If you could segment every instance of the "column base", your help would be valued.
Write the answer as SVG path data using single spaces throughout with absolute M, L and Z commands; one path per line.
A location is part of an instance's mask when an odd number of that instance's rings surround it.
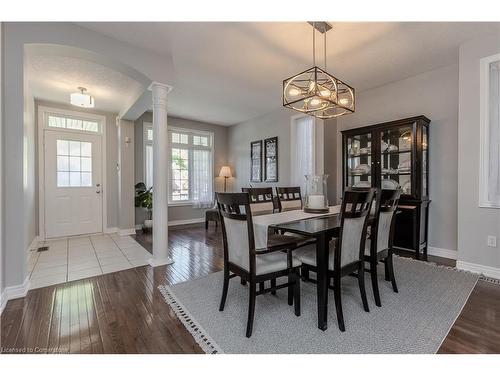
M 151 267 L 155 267 L 165 265 L 172 264 L 175 262 L 169 257 L 162 258 L 158 259 L 153 257 L 154 258 L 150 258 L 148 262 Z

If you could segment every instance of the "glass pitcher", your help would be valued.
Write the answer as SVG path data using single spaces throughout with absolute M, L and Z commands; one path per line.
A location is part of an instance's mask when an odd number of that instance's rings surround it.
M 304 211 L 312 213 L 329 213 L 327 194 L 327 181 L 328 175 L 306 175 L 306 187 L 305 198 Z

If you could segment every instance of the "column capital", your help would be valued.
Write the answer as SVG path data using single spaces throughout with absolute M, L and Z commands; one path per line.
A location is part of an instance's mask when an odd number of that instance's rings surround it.
M 165 94 L 167 94 L 171 92 L 173 88 L 173 86 L 155 81 L 156 82 L 152 82 L 148 88 L 148 90 L 153 91 L 156 89 L 156 90 L 165 92 Z

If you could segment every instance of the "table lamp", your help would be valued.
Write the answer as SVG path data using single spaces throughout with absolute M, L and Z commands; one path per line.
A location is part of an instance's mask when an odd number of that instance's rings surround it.
M 227 182 L 227 178 L 228 178 L 232 177 L 231 170 L 229 166 L 222 166 L 220 170 L 219 177 L 224 177 L 224 192 L 226 192 Z

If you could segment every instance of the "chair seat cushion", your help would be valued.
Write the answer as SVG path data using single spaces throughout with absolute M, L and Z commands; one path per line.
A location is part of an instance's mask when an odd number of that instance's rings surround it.
M 308 245 L 294 251 L 293 254 L 294 258 L 298 259 L 302 263 L 315 267 L 316 267 L 316 244 L 311 244 L 313 245 Z M 335 241 L 331 241 L 329 248 L 329 264 L 328 266 L 329 270 L 334 270 L 334 257 Z
M 287 254 L 283 252 L 278 251 L 276 252 L 259 255 L 256 255 L 256 274 L 259 275 L 285 270 L 288 268 L 287 259 Z M 293 267 L 297 267 L 301 265 L 301 262 L 297 259 L 293 257 L 292 264 Z

